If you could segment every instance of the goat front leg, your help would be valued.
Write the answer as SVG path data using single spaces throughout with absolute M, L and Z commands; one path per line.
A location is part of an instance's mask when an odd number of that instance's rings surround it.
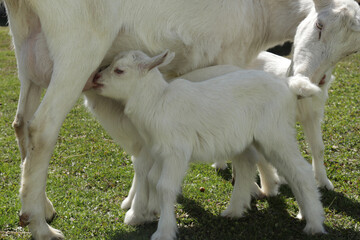
M 41 92 L 41 88 L 29 80 L 20 72 L 19 76 L 21 83 L 20 93 L 18 105 L 16 114 L 15 119 L 13 123 L 13 128 L 14 128 L 21 155 L 22 163 L 25 159 L 27 154 L 26 147 L 26 137 L 28 134 L 26 125 L 30 120 L 33 116 L 40 103 Z M 45 206 L 45 219 L 50 222 L 54 217 L 56 213 L 52 203 L 47 197 L 44 192 Z
M 26 155 L 26 145 L 25 141 L 27 133 L 26 123 L 32 118 L 36 110 L 40 103 L 41 91 L 41 87 L 36 85 L 26 78 L 21 76 L 19 73 L 19 77 L 21 82 L 20 93 L 17 110 L 15 118 L 12 125 L 15 131 L 16 136 L 19 148 L 21 155 L 22 163 L 25 159 Z
M 48 89 L 41 103 L 35 113 L 31 121 L 26 126 L 28 135 L 26 136 L 26 157 L 23 163 L 22 170 L 20 195 L 22 206 L 20 214 L 20 223 L 23 227 L 28 224 L 31 232 L 35 239 L 50 239 L 55 238 L 60 239 L 64 238 L 61 232 L 51 227 L 47 224 L 45 219 L 48 218 L 46 211 L 52 208 L 52 204 L 46 197 L 45 193 L 47 173 L 50 158 L 52 154 L 60 128 L 66 116 L 80 95 L 87 79 L 100 62 L 99 58 L 97 62 L 82 67 L 83 71 L 79 71 L 75 62 L 69 65 L 67 64 L 75 59 L 66 59 L 66 64 L 62 65 L 58 64 L 54 66 L 54 72 Z M 86 57 L 81 61 L 88 62 L 88 58 Z
M 159 219 L 157 231 L 152 235 L 151 240 L 170 240 L 176 238 L 177 228 L 176 222 L 175 211 L 174 206 L 176 202 L 176 197 L 180 190 L 181 184 L 186 172 L 189 160 L 184 153 L 183 157 L 179 156 L 171 156 L 167 157 L 163 156 L 163 158 L 156 160 L 162 162 L 163 167 L 161 173 L 156 189 L 158 197 L 160 204 L 160 219 Z
M 303 127 L 304 133 L 306 138 L 309 143 L 311 149 L 312 155 L 312 164 L 315 177 L 318 183 L 319 187 L 324 187 L 329 190 L 333 190 L 334 186 L 327 176 L 326 171 L 324 164 L 324 151 L 325 147 L 322 139 L 321 124 L 321 114 L 314 112 L 301 113 L 300 117 L 301 116 L 306 116 L 299 120 Z M 304 99 L 297 104 L 302 106 L 300 107 L 301 111 L 312 111 L 312 108 L 310 99 Z
M 134 172 L 134 176 L 133 178 L 131 187 L 128 195 L 122 202 L 121 207 L 123 210 L 127 210 L 131 208 L 131 205 L 133 200 L 135 196 L 136 191 L 137 181 L 136 172 Z M 134 163 L 136 161 L 136 157 L 132 156 L 132 162 Z
M 134 165 L 135 175 L 134 180 L 136 181 L 135 186 L 135 193 L 131 204 L 131 208 L 127 212 L 124 220 L 125 224 L 132 225 L 137 225 L 145 223 L 153 220 L 153 218 L 149 216 L 147 207 L 148 203 L 148 188 L 147 177 L 151 168 L 153 164 L 153 159 L 150 154 L 147 148 L 143 147 L 139 155 L 133 163 Z
M 251 195 L 254 185 L 254 180 L 256 172 L 256 163 L 258 158 L 256 149 L 252 146 L 250 146 L 242 152 L 244 153 L 237 156 L 232 159 L 232 163 L 234 171 L 235 182 L 233 192 L 230 201 L 229 205 L 226 210 L 221 213 L 221 216 L 225 217 L 234 218 L 238 218 L 242 217 L 245 211 L 250 208 Z

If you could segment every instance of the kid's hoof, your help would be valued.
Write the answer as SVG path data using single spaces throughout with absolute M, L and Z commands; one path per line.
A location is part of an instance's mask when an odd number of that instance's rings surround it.
M 122 202 L 121 207 L 121 209 L 126 210 L 130 209 L 131 207 L 132 201 L 133 199 L 129 197 L 125 198 Z
M 324 180 L 326 181 L 319 182 L 319 186 L 322 188 L 324 188 L 328 190 L 333 191 L 334 189 L 334 187 L 332 183 L 329 179 Z
M 303 231 L 307 234 L 309 235 L 322 234 L 327 234 L 327 233 L 324 228 L 322 224 L 318 224 L 314 225 L 315 224 L 310 224 L 308 223 L 304 229 Z
M 26 214 L 23 214 L 19 215 L 19 225 L 24 228 L 25 227 L 28 225 L 29 225 L 30 221 L 29 221 L 30 219 L 28 215 Z
M 147 222 L 147 220 L 146 218 L 141 216 L 137 216 L 133 210 L 131 209 L 127 211 L 125 215 L 124 223 L 127 225 L 135 226 L 143 224 Z
M 245 211 L 244 210 L 240 210 L 240 209 L 236 211 L 232 209 L 227 208 L 227 209 L 222 212 L 221 215 L 221 216 L 226 218 L 237 219 L 243 217 Z
M 57 213 L 55 212 L 54 211 L 53 215 L 49 216 L 51 217 L 46 217 L 46 221 L 47 223 L 51 223 L 57 216 Z

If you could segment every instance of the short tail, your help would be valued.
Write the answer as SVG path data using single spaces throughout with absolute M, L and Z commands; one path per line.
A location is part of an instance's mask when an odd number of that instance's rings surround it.
M 306 97 L 310 97 L 321 92 L 321 89 L 316 85 L 312 83 L 308 77 L 297 75 L 298 76 L 293 76 L 288 78 L 288 84 L 291 91 L 299 97 L 302 98 Z

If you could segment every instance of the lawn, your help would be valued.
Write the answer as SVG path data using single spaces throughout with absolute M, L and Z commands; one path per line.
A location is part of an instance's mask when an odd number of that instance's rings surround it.
M 130 158 L 109 136 L 87 111 L 82 104 L 83 98 L 79 100 L 67 117 L 62 127 L 50 165 L 47 186 L 47 193 L 59 213 L 51 225 L 62 230 L 67 239 L 148 239 L 156 229 L 156 223 L 136 227 L 126 226 L 123 222 L 125 212 L 119 206 L 126 196 L 131 184 L 133 170 Z M 182 193 L 176 206 L 176 212 L 179 230 L 179 239 L 203 240 L 208 239 L 309 239 L 302 232 L 306 222 L 295 219 L 298 210 L 297 204 L 291 191 L 287 186 L 282 186 L 279 196 L 252 201 L 252 208 L 243 218 L 236 220 L 223 218 L 219 216 L 229 203 L 232 186 L 230 182 L 231 174 L 230 170 L 218 173 L 208 165 L 192 164 L 183 185 Z M 337 79 L 332 85 L 323 125 L 323 137 L 326 146 L 325 156 L 328 175 L 335 187 L 335 191 L 322 190 L 322 200 L 326 214 L 325 227 L 329 234 L 311 237 L 311 239 L 360 239 L 360 164 L 358 163 L 360 155 L 360 110 L 359 106 L 360 80 L 360 53 L 346 59 L 338 64 L 334 73 Z M 19 227 L 18 222 L 18 213 L 21 207 L 18 195 L 20 178 L 20 155 L 11 124 L 15 115 L 20 86 L 17 77 L 16 62 L 11 46 L 7 28 L 0 28 L 0 239 L 32 239 L 28 229 Z M 310 155 L 299 126 L 298 138 L 303 155 L 308 159 Z M 204 187 L 205 191 L 201 192 L 199 187 Z

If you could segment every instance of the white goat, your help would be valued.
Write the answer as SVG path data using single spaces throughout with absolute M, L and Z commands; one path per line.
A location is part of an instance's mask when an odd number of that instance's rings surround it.
M 113 64 L 102 72 L 98 79 L 100 86 L 97 91 L 103 96 L 115 99 L 125 105 L 124 113 L 134 124 L 145 144 L 144 148 L 156 161 L 161 163 L 162 169 L 156 188 L 160 202 L 160 218 L 157 231 L 151 239 L 174 239 L 176 232 L 176 222 L 174 214 L 174 205 L 178 191 L 190 161 L 203 161 L 208 162 L 214 159 L 232 159 L 236 174 L 234 192 L 229 206 L 223 214 L 230 217 L 241 215 L 250 202 L 250 192 L 255 172 L 255 161 L 240 159 L 241 153 L 253 144 L 278 170 L 287 180 L 292 188 L 301 208 L 301 212 L 308 222 L 304 231 L 311 234 L 324 232 L 323 223 L 324 215 L 313 175 L 310 166 L 302 157 L 297 147 L 294 129 L 297 95 L 301 92 L 305 97 L 318 93 L 319 88 L 312 84 L 304 77 L 292 77 L 287 81 L 279 81 L 274 75 L 259 71 L 238 71 L 205 81 L 194 83 L 180 78 L 168 84 L 157 68 L 168 64 L 175 56 L 166 52 L 150 59 L 141 51 L 131 51 L 120 54 Z M 137 164 L 146 164 L 147 159 L 137 158 Z
M 317 0 L 315 7 L 312 11 L 299 26 L 294 41 L 294 50 L 293 59 L 289 73 L 291 75 L 303 75 L 309 77 L 313 83 L 321 86 L 329 75 L 328 70 L 333 68 L 341 59 L 360 50 L 360 8 L 357 2 L 350 0 Z M 322 96 L 323 99 L 305 99 L 299 102 L 299 109 L 301 109 L 301 114 L 299 119 L 304 128 L 304 132 L 311 147 L 313 158 L 313 167 L 317 181 L 323 186 L 329 189 L 333 189 L 333 184 L 328 180 L 323 162 L 324 156 L 324 145 L 322 139 L 320 121 L 323 110 L 323 106 L 326 96 Z
M 262 50 L 294 37 L 296 27 L 311 9 L 312 0 L 277 0 L 271 1 L 263 0 L 254 2 L 245 0 L 217 1 L 189 1 L 183 2 L 175 0 L 162 1 L 158 0 L 147 1 L 87 0 L 74 1 L 70 0 L 57 1 L 43 0 L 3 0 L 6 7 L 18 65 L 21 84 L 19 102 L 14 124 L 23 163 L 20 194 L 21 201 L 20 222 L 23 226 L 29 225 L 29 229 L 35 239 L 63 238 L 62 233 L 48 225 L 45 220 L 53 217 L 55 210 L 45 194 L 47 170 L 50 158 L 63 120 L 80 95 L 87 81 L 100 65 L 109 63 L 119 50 L 140 49 L 150 53 L 157 53 L 167 48 L 177 53 L 176 59 L 163 70 L 169 77 L 212 64 L 228 64 L 244 66 Z M 113 119 L 103 119 L 104 110 L 100 109 L 97 117 L 107 130 L 112 129 L 108 123 L 115 122 L 121 112 L 117 112 L 112 115 Z M 99 102 L 112 106 L 117 105 L 115 101 L 104 99 L 89 92 L 88 101 L 95 105 Z M 48 89 L 40 104 L 41 87 L 47 86 Z M 40 67 L 41 62 L 48 65 Z
M 188 1 L 184 3 L 174 0 L 163 1 L 157 0 L 139 2 L 130 0 L 121 1 L 111 0 L 98 1 L 94 0 L 63 1 L 37 0 L 26 1 L 20 0 L 3 0 L 6 7 L 18 65 L 21 84 L 19 102 L 14 124 L 23 163 L 20 195 L 22 207 L 20 213 L 20 223 L 24 226 L 29 225 L 29 229 L 35 239 L 63 238 L 61 232 L 50 227 L 45 220 L 53 217 L 55 211 L 45 192 L 48 165 L 61 124 L 81 93 L 92 72 L 95 72 L 99 65 L 109 63 L 119 50 L 141 49 L 147 52 L 156 53 L 167 47 L 178 55 L 175 60 L 163 70 L 169 76 L 185 73 L 193 69 L 214 64 L 229 64 L 244 66 L 260 51 L 294 37 L 296 27 L 310 10 L 313 4 L 311 0 L 276 0 L 272 1 L 262 0 L 254 2 L 245 0 L 217 1 Z M 114 129 L 106 123 L 116 123 L 121 111 L 113 114 L 110 120 L 102 116 L 106 111 L 102 109 L 97 116 L 106 129 Z M 95 105 L 99 102 L 114 106 L 116 102 L 88 93 L 88 101 Z M 49 86 L 48 90 L 40 104 L 41 86 Z M 26 46 L 41 48 L 41 54 L 37 51 L 28 51 Z M 36 40 L 37 34 L 44 36 L 44 41 L 40 42 Z M 49 63 L 47 67 L 39 67 L 41 62 Z M 52 61 L 37 61 L 43 57 Z M 21 58 L 24 53 L 33 55 Z

